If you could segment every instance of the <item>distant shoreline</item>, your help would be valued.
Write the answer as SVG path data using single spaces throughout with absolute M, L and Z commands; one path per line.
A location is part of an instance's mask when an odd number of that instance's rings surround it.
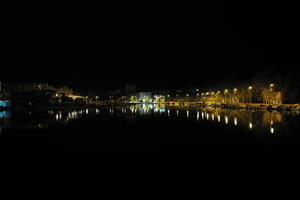
M 151 105 L 164 105 L 169 107 L 184 108 L 189 107 L 214 108 L 231 109 L 264 110 L 288 111 L 300 111 L 300 104 L 284 104 L 276 105 L 268 104 L 252 103 L 248 103 L 226 104 L 206 104 L 195 102 L 169 102 L 165 103 L 147 103 L 145 104 Z M 114 103 L 112 104 L 90 105 L 72 106 L 74 105 L 60 106 L 42 106 L 37 108 L 23 107 L 22 106 L 18 107 L 0 107 L 0 111 L 7 111 L 12 110 L 10 111 L 27 110 L 63 110 L 78 109 L 95 108 L 111 106 L 122 105 L 138 105 L 143 104 L 145 103 Z

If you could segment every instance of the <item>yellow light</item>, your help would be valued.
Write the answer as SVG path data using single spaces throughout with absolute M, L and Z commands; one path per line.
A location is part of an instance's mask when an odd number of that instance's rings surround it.
M 216 92 L 219 94 L 220 94 L 220 91 Z
M 237 88 L 233 88 L 235 89 L 232 91 L 237 92 Z
M 225 89 L 224 93 L 228 93 L 228 91 L 229 90 Z
M 212 96 L 214 93 L 215 92 L 211 92 Z
M 274 85 L 275 84 L 270 84 L 270 87 L 273 87 Z
M 249 85 L 248 90 L 252 90 L 253 88 L 254 87 L 250 86 Z

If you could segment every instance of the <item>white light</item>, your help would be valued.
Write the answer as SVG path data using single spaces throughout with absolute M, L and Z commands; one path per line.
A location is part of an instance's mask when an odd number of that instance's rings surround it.
M 273 135 L 274 131 L 274 128 L 271 127 L 270 130 L 270 131 Z
M 235 116 L 234 121 L 235 126 L 237 126 L 237 118 Z
M 179 110 L 177 110 L 177 116 L 179 116 Z
M 202 112 L 201 115 L 202 119 L 204 119 L 204 112 Z
M 189 111 L 187 109 L 187 119 L 189 116 Z
M 217 117 L 218 118 L 218 122 L 222 121 L 221 120 L 221 118 L 219 114 Z
M 212 119 L 214 122 L 214 114 L 212 114 Z
M 225 116 L 225 123 L 228 124 L 228 118 L 229 117 Z
M 199 121 L 199 111 L 197 111 L 197 121 Z
M 253 126 L 252 122 L 249 122 L 249 129 L 252 129 L 253 127 Z

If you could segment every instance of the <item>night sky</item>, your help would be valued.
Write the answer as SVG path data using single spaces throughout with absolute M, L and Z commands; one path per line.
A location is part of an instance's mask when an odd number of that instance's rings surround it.
M 71 3 L 51 3 L 33 4 L 5 9 L 2 27 L 4 46 L 4 61 L 1 67 L 1 79 L 5 81 L 23 81 L 46 82 L 58 85 L 66 84 L 78 89 L 87 90 L 122 88 L 122 84 L 131 83 L 136 84 L 141 89 L 179 88 L 194 85 L 198 87 L 209 87 L 215 83 L 238 82 L 251 79 L 254 75 L 266 69 L 282 74 L 292 70 L 294 71 L 299 67 L 300 43 L 298 7 L 290 3 L 269 1 L 233 2 L 214 1 L 199 4 L 183 1 L 163 3 L 159 1 L 113 1 L 109 3 L 101 3 L 93 4 L 80 1 L 71 1 Z

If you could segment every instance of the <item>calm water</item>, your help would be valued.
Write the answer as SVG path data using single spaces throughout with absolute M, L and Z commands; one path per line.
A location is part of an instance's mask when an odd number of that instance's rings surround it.
M 202 108 L 180 109 L 155 105 L 133 105 L 121 107 L 111 107 L 65 111 L 54 111 L 50 110 L 42 112 L 18 112 L 0 111 L 0 134 L 2 150 L 25 149 L 47 151 L 143 151 L 167 151 L 173 149 L 189 148 L 196 149 L 216 147 L 220 149 L 225 148 L 238 147 L 254 149 L 261 148 L 298 148 L 300 143 L 299 130 L 299 113 L 261 112 L 257 112 L 246 110 L 231 110 Z

